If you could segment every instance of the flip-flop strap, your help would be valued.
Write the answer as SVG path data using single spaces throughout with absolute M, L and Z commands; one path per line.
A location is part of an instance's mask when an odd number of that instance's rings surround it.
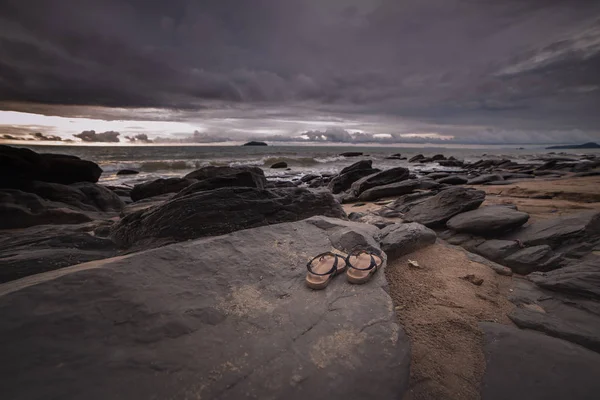
M 372 270 L 374 268 L 378 267 L 377 262 L 376 263 L 374 256 L 373 258 L 374 253 L 370 252 L 362 251 L 356 251 L 349 254 L 346 260 L 346 263 L 349 267 L 357 270 L 366 271 Z M 369 267 L 365 268 L 359 268 L 352 265 L 350 261 L 350 257 L 355 254 L 358 254 L 356 253 L 360 254 L 364 253 L 370 255 L 371 261 Z
M 316 256 L 307 263 L 307 268 L 310 273 L 314 275 L 323 276 L 330 275 L 336 272 L 338 263 L 338 255 L 334 253 L 330 252 L 326 252 L 320 254 Z M 312 268 L 312 262 L 318 258 L 325 256 L 326 255 L 330 255 L 334 256 L 335 259 L 332 267 L 328 272 L 322 273 L 318 273 L 313 271 Z

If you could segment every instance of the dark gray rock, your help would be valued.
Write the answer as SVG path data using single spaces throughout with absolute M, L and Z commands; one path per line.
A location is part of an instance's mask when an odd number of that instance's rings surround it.
M 382 229 L 379 235 L 379 242 L 382 249 L 387 253 L 389 261 L 403 255 L 408 254 L 435 243 L 437 235 L 434 231 L 418 223 L 403 223 L 390 225 Z
M 340 171 L 339 175 L 344 174 L 348 172 L 355 171 L 359 170 L 372 169 L 372 160 L 362 160 L 352 164 L 349 166 L 344 168 Z
M 251 172 L 251 173 L 264 176 L 264 171 L 258 167 L 252 166 L 239 166 L 235 167 L 223 166 L 206 166 L 192 172 L 184 176 L 185 179 L 191 179 L 200 180 L 225 176 L 232 175 L 242 172 Z
M 507 399 L 522 400 L 561 400 L 565 399 L 582 400 L 594 399 L 600 391 L 600 355 L 575 344 L 531 331 L 526 331 L 499 324 L 486 322 L 480 324 L 484 334 L 484 352 L 486 360 L 486 367 L 481 390 L 482 400 L 503 400 Z
M 281 181 L 277 180 L 279 181 L 267 181 L 265 188 L 271 189 L 274 188 L 289 188 L 298 186 L 299 185 L 294 182 L 288 181 Z M 244 185 L 242 187 L 250 187 L 252 186 Z M 216 178 L 219 179 L 223 179 L 221 178 Z M 222 186 L 225 187 L 229 187 L 227 186 Z
M 541 287 L 552 290 L 577 295 L 596 298 L 600 300 L 600 256 L 590 256 L 585 259 L 572 264 L 565 267 L 548 272 L 535 272 L 527 277 Z
M 483 236 L 489 236 L 515 229 L 526 223 L 529 219 L 529 214 L 518 211 L 508 207 L 498 206 L 488 206 L 456 215 L 447 221 L 446 225 L 451 229 L 460 232 L 466 232 Z
M 600 236 L 600 211 L 586 211 L 581 213 L 535 222 L 507 236 L 506 239 L 519 240 L 526 245 L 537 245 L 546 244 L 554 248 L 572 243 L 596 241 Z
M 407 180 L 410 173 L 408 169 L 403 167 L 396 167 L 366 176 L 354 182 L 351 187 L 351 192 L 356 196 L 358 196 L 367 190 L 378 186 L 382 186 Z
M 547 271 L 558 268 L 563 265 L 562 254 L 557 254 L 553 252 L 551 247 L 547 245 L 539 245 L 521 249 L 507 256 L 501 263 L 511 268 L 514 272 L 525 275 L 535 271 Z
M 47 224 L 77 224 L 91 221 L 93 218 L 85 213 L 68 208 L 65 204 L 45 200 L 35 194 L 23 192 L 18 190 L 8 189 L 0 190 L 0 229 L 15 229 Z
M 139 174 L 139 171 L 130 169 L 121 169 L 123 170 L 119 170 L 116 175 L 135 175 Z
M 449 167 L 462 167 L 464 164 L 464 162 L 459 160 L 440 160 L 438 162 L 440 166 Z
M 358 197 L 359 200 L 364 201 L 371 201 L 386 197 L 404 195 L 412 192 L 420 187 L 421 181 L 416 179 L 414 180 L 408 180 L 374 187 L 363 192 Z
M 35 194 L 46 200 L 61 203 L 68 207 L 76 210 L 106 212 L 118 212 L 124 207 L 124 203 L 116 193 L 103 186 L 87 182 L 82 182 L 69 185 L 65 185 L 56 183 L 33 181 L 24 185 L 24 191 Z
M 195 179 L 179 178 L 168 178 L 164 179 L 162 178 L 153 181 L 147 182 L 134 186 L 130 194 L 133 201 L 138 201 L 146 198 L 153 197 L 169 193 L 176 193 L 197 182 Z
M 352 240 L 370 242 L 373 238 L 364 225 L 324 218 L 315 218 L 295 223 L 278 224 L 170 246 L 95 263 L 73 267 L 35 277 L 35 281 L 20 281 L 0 286 L 0 340 L 11 345 L 4 346 L 0 366 L 3 372 L 2 395 L 8 399 L 58 398 L 63 399 L 180 399 L 200 396 L 207 399 L 400 399 L 408 388 L 410 357 L 409 340 L 395 320 L 392 301 L 386 291 L 384 271 L 379 271 L 367 285 L 349 285 L 339 276 L 324 291 L 312 291 L 305 287 L 306 262 L 315 255 L 331 249 L 332 237 L 349 238 L 338 231 L 351 227 L 357 234 Z M 367 369 L 369 373 L 368 385 L 364 380 Z
M 456 185 L 465 184 L 469 181 L 467 179 L 461 176 L 455 175 L 451 176 L 449 176 L 444 178 L 438 179 L 439 183 L 443 184 Z
M 260 189 L 265 188 L 267 181 L 264 175 L 255 174 L 249 171 L 243 171 L 234 174 L 205 179 L 192 184 L 177 193 L 173 198 L 179 198 L 187 195 L 193 193 L 211 190 L 226 187 L 252 187 Z M 286 183 L 290 187 L 296 186 L 294 183 L 287 181 L 281 181 Z
M 433 191 L 424 191 L 422 192 L 413 193 L 401 196 L 389 205 L 390 208 L 403 213 L 409 210 L 414 205 L 424 201 L 429 198 L 434 196 L 437 193 Z
M 418 222 L 429 227 L 439 226 L 445 224 L 449 219 L 458 214 L 475 209 L 485 200 L 485 192 L 478 190 L 471 190 L 461 187 L 452 187 L 442 191 L 433 197 L 428 198 L 421 202 L 408 206 L 408 210 L 404 214 L 404 220 L 411 222 Z
M 473 249 L 476 253 L 481 255 L 490 260 L 497 262 L 502 262 L 505 258 L 521 249 L 521 248 L 518 242 L 511 240 L 506 240 L 490 239 L 492 240 L 487 240 L 477 246 Z
M 448 172 L 434 172 L 427 175 L 428 178 L 436 180 L 439 179 L 445 178 L 450 176 L 450 173 Z
M 306 175 L 304 175 L 300 180 L 305 183 L 312 181 L 320 177 L 320 175 L 310 174 Z
M 128 215 L 117 224 L 111 234 L 111 238 L 120 246 L 129 247 L 134 245 L 144 247 L 154 246 L 169 242 L 186 240 L 229 233 L 237 230 L 277 223 L 294 221 L 317 215 L 345 218 L 345 214 L 341 206 L 328 191 L 315 192 L 302 188 L 260 190 L 262 189 L 233 187 L 217 189 L 211 191 L 194 193 L 180 198 L 174 199 L 156 207 Z
M 489 182 L 496 181 L 503 181 L 503 179 L 502 175 L 496 174 L 488 174 L 486 175 L 482 175 L 472 179 L 468 180 L 468 184 L 471 185 L 481 185 Z
M 341 153 L 340 156 L 349 157 L 354 157 L 361 156 L 364 154 L 361 152 L 343 152 L 345 153 Z
M 289 165 L 285 162 L 278 162 L 273 164 L 272 164 L 270 168 L 276 169 L 283 168 L 287 168 L 288 166 Z
M 418 162 L 426 158 L 421 154 L 419 154 L 410 158 L 408 161 L 412 163 L 414 162 Z
M 90 161 L 82 160 L 74 156 L 54 154 L 39 154 L 29 149 L 0 145 L 0 188 L 8 188 L 21 189 L 23 183 L 31 181 L 53 182 L 63 184 L 69 184 L 79 182 L 97 182 L 103 170 L 96 164 Z
M 116 245 L 111 241 L 97 236 L 94 231 L 105 222 L 92 222 L 84 224 L 64 225 L 45 225 L 15 230 L 0 230 L 0 282 L 5 282 L 44 272 L 66 267 L 88 261 L 112 257 L 117 253 Z
M 358 180 L 364 177 L 369 176 L 381 170 L 369 168 L 363 169 L 357 169 L 354 165 L 346 168 L 338 175 L 332 178 L 327 187 L 335 194 L 345 191 L 351 188 L 352 184 Z M 368 164 L 372 163 L 369 159 Z

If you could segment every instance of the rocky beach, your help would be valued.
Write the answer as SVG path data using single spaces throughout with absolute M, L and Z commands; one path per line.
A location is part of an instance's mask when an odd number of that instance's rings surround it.
M 92 159 L 0 145 L 0 340 L 7 345 L 2 358 L 0 392 L 10 399 L 60 398 L 123 399 L 353 398 L 359 399 L 592 399 L 600 392 L 600 170 L 600 153 L 578 150 L 516 161 L 494 155 L 474 160 L 434 153 L 404 155 L 393 150 L 377 159 L 361 152 L 336 154 L 337 171 L 309 170 L 281 159 L 270 160 L 268 165 L 204 165 L 176 176 L 131 181 L 103 179 L 103 168 Z M 346 254 L 358 247 L 379 251 L 385 256 L 384 268 L 366 285 L 350 285 L 341 276 L 324 291 L 312 291 L 304 286 L 305 262 L 325 250 Z M 139 170 L 123 168 L 113 176 L 136 176 Z

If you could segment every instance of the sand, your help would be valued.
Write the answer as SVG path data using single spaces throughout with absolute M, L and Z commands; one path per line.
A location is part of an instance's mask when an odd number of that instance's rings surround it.
M 405 400 L 436 399 L 479 399 L 479 389 L 485 366 L 482 343 L 482 334 L 478 326 L 478 321 L 491 321 L 510 324 L 507 314 L 513 306 L 506 298 L 512 278 L 498 275 L 487 266 L 469 260 L 462 249 L 438 243 L 390 263 L 386 268 L 386 276 L 399 321 L 411 339 L 412 353 L 410 387 Z M 471 274 L 483 280 L 482 286 L 478 286 L 461 278 Z M 408 259 L 417 261 L 421 268 L 408 267 Z

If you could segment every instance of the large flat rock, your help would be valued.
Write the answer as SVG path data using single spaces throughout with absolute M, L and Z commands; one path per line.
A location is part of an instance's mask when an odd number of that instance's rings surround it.
M 459 214 L 450 219 L 446 224 L 449 228 L 459 232 L 466 232 L 486 236 L 508 231 L 520 227 L 528 221 L 529 217 L 527 213 L 517 211 L 509 207 L 499 206 L 488 206 Z
M 321 217 L 302 221 L 267 226 L 176 244 L 123 257 L 84 264 L 0 285 L 0 341 L 5 344 L 0 362 L 0 392 L 5 399 L 197 399 L 400 399 L 407 387 L 410 361 L 409 340 L 396 322 L 383 271 L 379 271 L 368 284 L 357 286 L 348 284 L 342 275 L 335 279 L 325 291 L 313 291 L 305 287 L 305 263 L 316 254 L 337 247 L 341 252 L 357 245 L 376 247 L 377 227 Z
M 481 396 L 483 400 L 565 400 L 589 400 L 598 398 L 600 391 L 600 355 L 575 344 L 538 333 L 494 323 L 485 322 L 480 324 L 484 332 L 486 369 L 482 385 Z

